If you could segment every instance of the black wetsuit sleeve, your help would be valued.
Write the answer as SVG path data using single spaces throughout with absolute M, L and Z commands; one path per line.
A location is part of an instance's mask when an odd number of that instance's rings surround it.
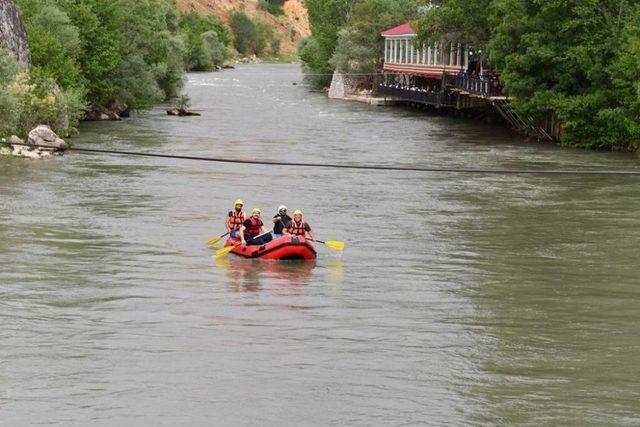
M 283 232 L 284 225 L 283 224 L 282 217 L 279 215 L 277 215 L 273 217 L 274 221 L 275 221 L 273 229 L 274 234 L 282 234 Z

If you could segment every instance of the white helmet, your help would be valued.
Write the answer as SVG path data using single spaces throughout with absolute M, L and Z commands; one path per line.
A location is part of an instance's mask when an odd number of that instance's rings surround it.
M 287 207 L 285 205 L 281 205 L 280 207 L 279 205 L 278 211 L 287 210 Z

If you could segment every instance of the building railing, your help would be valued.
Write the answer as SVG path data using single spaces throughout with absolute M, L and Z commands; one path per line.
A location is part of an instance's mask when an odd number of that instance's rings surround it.
M 458 94 L 447 92 L 440 92 L 428 91 L 420 88 L 394 85 L 389 85 L 381 84 L 377 86 L 377 92 L 379 96 L 386 96 L 398 98 L 403 100 L 432 105 L 443 106 L 457 106 Z
M 472 76 L 465 73 L 459 73 L 448 81 L 449 85 L 457 89 L 462 90 L 471 94 L 479 95 L 483 97 L 490 97 L 503 96 L 503 92 L 498 80 L 496 78 Z

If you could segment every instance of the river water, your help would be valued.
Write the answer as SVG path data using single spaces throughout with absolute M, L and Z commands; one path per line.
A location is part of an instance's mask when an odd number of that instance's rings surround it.
M 0 158 L 0 420 L 1 424 L 130 425 L 476 425 L 481 424 L 636 425 L 640 423 L 640 282 L 638 278 L 640 179 L 627 177 L 472 175 L 405 172 L 374 172 L 237 165 L 73 153 L 43 162 Z M 84 123 L 76 146 L 238 158 L 349 164 L 507 168 L 640 169 L 636 157 L 588 152 L 525 143 L 502 128 L 404 110 L 330 100 L 305 88 L 296 65 L 254 65 L 227 72 L 189 75 L 187 89 L 200 118 L 168 118 L 160 108 L 119 123 Z M 222 232 L 226 212 L 238 196 L 271 215 L 280 203 L 303 210 L 319 239 L 347 241 L 343 256 L 321 246 L 317 263 L 261 263 L 229 257 L 215 262 L 204 242 Z

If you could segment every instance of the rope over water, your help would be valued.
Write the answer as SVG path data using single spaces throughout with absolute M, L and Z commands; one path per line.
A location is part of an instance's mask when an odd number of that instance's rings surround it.
M 472 168 L 437 167 L 386 166 L 382 165 L 356 165 L 274 161 L 235 159 L 215 157 L 192 156 L 126 151 L 118 150 L 96 149 L 77 147 L 72 147 L 67 150 L 82 153 L 91 153 L 168 159 L 237 164 L 317 168 L 355 170 L 388 171 L 447 173 L 491 175 L 503 174 L 508 175 L 571 175 L 578 176 L 582 175 L 593 176 L 635 176 L 640 177 L 640 170 L 573 170 L 551 169 L 494 169 Z M 44 145 L 31 145 L 35 148 L 54 149 L 57 147 Z

